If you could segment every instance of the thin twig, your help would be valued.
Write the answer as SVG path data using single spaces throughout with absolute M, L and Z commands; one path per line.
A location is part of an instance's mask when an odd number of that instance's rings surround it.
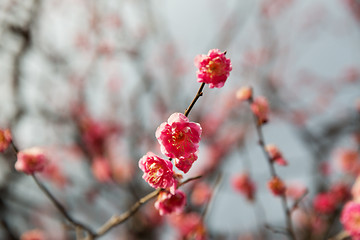
M 205 85 L 205 83 L 202 83 L 196 95 L 192 101 L 189 106 L 186 110 L 184 114 L 187 118 L 189 114 L 193 107 L 197 101 L 203 94 L 203 89 Z
M 210 199 L 208 201 L 202 214 L 202 217 L 204 220 L 207 215 L 211 204 L 214 200 L 213 200 L 215 195 L 219 188 L 222 178 L 222 173 L 220 172 L 217 177 L 215 181 L 214 189 L 213 194 L 212 194 Z
M 308 193 L 308 192 L 307 188 L 304 193 L 299 197 L 301 198 L 299 198 L 294 202 L 292 207 L 291 208 L 291 212 L 295 210 L 295 208 L 296 210 L 301 201 L 305 198 Z
M 90 228 L 79 222 L 74 219 L 73 218 L 67 211 L 63 205 L 53 196 L 50 192 L 38 179 L 35 174 L 31 174 L 32 178 L 33 178 L 37 185 L 42 191 L 51 201 L 58 210 L 64 217 L 66 219 L 76 228 L 78 228 L 82 229 L 88 233 L 90 237 L 90 239 L 92 239 L 94 235 L 94 233 Z
M 258 137 L 258 141 L 261 148 L 268 163 L 270 170 L 271 175 L 273 178 L 277 176 L 273 162 L 271 157 L 267 151 L 266 150 L 264 137 L 262 129 L 263 124 L 258 122 L 258 118 L 252 111 L 252 114 L 254 118 L 254 122 L 255 124 Z M 296 240 L 296 237 L 293 228 L 291 217 L 291 212 L 287 205 L 287 199 L 285 194 L 283 194 L 279 197 L 281 197 L 281 201 L 282 205 L 285 215 L 286 218 L 287 232 L 291 239 Z M 253 102 L 253 98 L 250 98 L 248 102 L 249 102 L 250 106 Z
M 127 220 L 136 213 L 141 206 L 150 200 L 154 198 L 159 195 L 159 193 L 164 190 L 159 188 L 148 194 L 142 198 L 134 204 L 132 206 L 129 210 L 118 216 L 114 216 L 110 218 L 107 222 L 102 225 L 94 236 L 94 238 L 99 237 L 105 234 L 113 228 L 118 225 L 126 221 Z M 203 176 L 198 176 L 196 177 L 190 178 L 186 180 L 185 180 L 178 185 L 179 187 L 191 181 L 201 178 Z

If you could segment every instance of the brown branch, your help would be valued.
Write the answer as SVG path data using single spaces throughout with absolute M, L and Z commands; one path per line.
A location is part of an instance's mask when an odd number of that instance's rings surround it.
M 254 118 L 254 122 L 255 124 L 258 137 L 258 141 L 261 148 L 268 163 L 270 170 L 271 175 L 273 178 L 277 176 L 273 162 L 272 158 L 266 150 L 264 137 L 262 129 L 263 124 L 258 121 L 258 117 L 251 111 Z M 281 201 L 283 210 L 285 214 L 286 219 L 287 231 L 288 234 L 291 239 L 296 240 L 296 236 L 295 235 L 291 218 L 291 212 L 287 205 L 287 199 L 285 194 L 283 194 L 279 197 L 281 197 Z M 249 102 L 250 106 L 253 102 L 253 98 L 250 98 L 248 102 Z
M 184 114 L 187 118 L 189 114 L 193 107 L 197 101 L 203 94 L 203 89 L 205 85 L 205 83 L 202 83 L 195 97 L 192 101 L 189 106 L 186 110 Z
M 296 210 L 301 201 L 305 198 L 308 193 L 308 192 L 307 188 L 306 191 L 299 197 L 301 198 L 299 198 L 294 202 L 292 207 L 291 208 L 291 212 L 295 210 L 295 208 Z
M 127 220 L 136 213 L 141 206 L 150 200 L 154 198 L 159 195 L 159 193 L 164 190 L 159 188 L 148 194 L 139 200 L 134 204 L 133 204 L 129 210 L 118 216 L 114 216 L 112 217 L 105 223 L 101 226 L 95 235 L 93 235 L 93 239 L 101 236 L 105 234 L 113 228 L 118 225 L 126 221 Z M 178 185 L 179 187 L 191 181 L 201 178 L 203 176 L 198 176 L 196 177 L 190 178 L 186 180 L 185 180 Z
M 49 199 L 54 205 L 57 209 L 64 217 L 66 219 L 73 225 L 76 229 L 79 228 L 83 230 L 88 233 L 89 237 L 89 239 L 93 239 L 94 233 L 90 228 L 81 223 L 77 221 L 69 214 L 65 208 L 50 192 L 39 180 L 35 175 L 36 174 L 31 174 L 32 178 L 33 178 L 37 185 L 41 190 Z

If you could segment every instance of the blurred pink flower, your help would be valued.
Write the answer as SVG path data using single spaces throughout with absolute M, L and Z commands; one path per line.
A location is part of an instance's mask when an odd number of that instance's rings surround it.
M 269 105 L 268 102 L 266 98 L 262 96 L 260 96 L 256 98 L 255 99 L 251 105 L 251 109 L 254 115 L 257 117 L 258 121 L 258 125 L 261 125 L 267 122 L 268 120 Z
M 6 150 L 10 144 L 12 140 L 12 136 L 10 130 L 8 129 L 0 129 L 0 152 L 2 152 Z
M 42 175 L 57 185 L 58 187 L 63 188 L 68 182 L 67 178 L 66 177 L 63 173 L 59 166 L 53 162 L 52 162 L 48 164 L 47 164 L 42 172 Z
M 336 200 L 333 195 L 329 192 L 324 192 L 326 193 L 320 193 L 317 195 L 315 197 L 313 201 L 313 207 L 316 212 L 322 214 L 330 214 L 334 212 L 336 208 L 337 202 L 336 204 Z
M 349 201 L 344 207 L 341 214 L 340 221 L 343 225 L 345 230 L 351 235 L 352 239 L 360 239 L 360 203 L 352 201 Z
M 180 190 L 176 190 L 174 194 L 171 193 L 166 191 L 160 192 L 160 193 L 155 204 L 155 208 L 159 210 L 159 214 L 162 216 L 166 214 L 169 214 L 174 212 L 177 213 L 183 212 L 182 211 L 186 203 L 186 197 L 185 193 Z
M 241 101 L 247 101 L 251 99 L 252 97 L 252 88 L 248 86 L 243 86 L 245 87 L 241 87 L 238 91 L 237 89 L 236 95 L 236 98 Z
M 210 88 L 215 88 L 213 87 L 219 88 L 223 87 L 228 77 L 232 67 L 230 59 L 226 58 L 225 53 L 221 52 L 217 49 L 213 49 L 208 52 L 208 55 L 200 55 L 196 56 L 194 61 L 195 65 L 198 69 L 197 74 L 198 82 L 202 82 L 208 84 Z
M 180 113 L 173 113 L 169 118 L 167 122 L 162 123 L 157 129 L 155 135 L 157 139 L 161 146 L 162 153 L 168 157 L 173 158 L 177 158 L 180 160 L 187 160 L 187 158 L 192 159 L 189 161 L 194 161 L 197 159 L 193 156 L 198 150 L 199 144 L 201 137 L 202 128 L 199 123 L 189 122 L 188 118 L 184 114 Z M 182 166 L 182 164 L 178 163 L 177 166 Z M 185 166 L 184 171 L 188 170 Z
M 195 205 L 199 206 L 207 203 L 210 199 L 212 195 L 212 189 L 207 183 L 203 182 L 198 182 L 194 187 L 192 191 L 191 198 L 191 202 Z
M 351 196 L 350 187 L 346 184 L 342 182 L 337 182 L 333 184 L 332 184 L 329 191 L 332 195 L 338 205 L 346 202 L 351 199 Z
M 172 163 L 168 160 L 163 159 L 151 152 L 150 151 L 139 160 L 139 167 L 144 173 L 142 177 L 147 182 L 154 188 L 166 188 L 171 187 L 173 193 L 175 192 L 176 182 L 173 175 L 174 175 L 173 167 Z
M 280 196 L 284 194 L 286 190 L 286 187 L 284 183 L 280 178 L 275 176 L 270 180 L 268 182 L 268 187 L 272 193 L 276 196 Z
M 97 157 L 93 159 L 92 166 L 92 171 L 94 175 L 95 178 L 100 182 L 110 182 L 112 179 L 112 173 L 110 164 L 108 159 L 107 159 L 103 157 Z
M 247 173 L 244 173 L 240 174 L 233 176 L 231 180 L 232 186 L 234 189 L 244 195 L 248 201 L 253 201 L 255 198 L 255 185 L 253 181 L 252 181 Z
M 288 162 L 283 158 L 282 154 L 279 150 L 276 145 L 272 144 L 270 144 L 266 146 L 266 150 L 268 153 L 272 161 L 278 164 L 279 165 L 284 166 L 288 165 Z
M 33 147 L 25 150 L 20 151 L 17 155 L 17 160 L 15 164 L 15 169 L 18 171 L 23 172 L 27 174 L 32 174 L 36 172 L 40 172 L 43 171 L 46 165 L 49 161 L 43 149 L 37 147 Z
M 357 151 L 350 149 L 340 149 L 336 152 L 336 156 L 335 157 L 338 164 L 342 171 L 346 173 L 353 174 L 357 174 L 359 170 L 360 165 L 359 167 L 360 161 L 359 154 Z
M 20 240 L 44 240 L 46 239 L 45 237 L 45 233 L 44 235 L 43 231 L 36 229 L 28 231 L 27 231 L 22 234 L 20 238 Z
M 194 212 L 189 212 L 191 213 L 183 213 L 179 215 L 171 215 L 171 221 L 172 225 L 178 229 L 183 239 L 203 240 L 207 239 L 206 234 L 206 230 L 203 221 L 201 217 L 198 213 Z
M 307 189 L 302 183 L 294 182 L 293 183 L 287 184 L 286 191 L 286 196 L 296 201 L 297 200 L 304 196 L 304 195 L 307 191 Z

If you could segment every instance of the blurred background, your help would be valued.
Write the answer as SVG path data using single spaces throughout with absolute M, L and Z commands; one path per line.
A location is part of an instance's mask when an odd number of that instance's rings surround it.
M 268 166 L 259 146 L 249 106 L 235 99 L 236 92 L 241 86 L 253 86 L 255 96 L 263 95 L 269 100 L 270 112 L 269 121 L 263 128 L 266 142 L 276 144 L 288 162 L 288 166 L 276 166 L 276 170 L 285 182 L 297 190 L 306 188 L 310 191 L 303 200 L 303 210 L 294 211 L 293 218 L 300 239 L 326 239 L 342 231 L 338 221 L 339 211 L 324 217 L 313 206 L 313 198 L 340 183 L 349 190 L 359 170 L 360 94 L 360 0 L 250 0 L 236 1 L 196 0 L 169 1 L 151 0 L 0 0 L 0 128 L 11 128 L 15 145 L 20 149 L 38 146 L 45 148 L 51 158 L 51 164 L 39 177 L 49 189 L 74 217 L 96 229 L 113 215 L 125 212 L 136 200 L 153 190 L 141 177 L 138 160 L 149 151 L 161 154 L 155 135 L 156 128 L 174 112 L 184 112 L 195 95 L 200 85 L 196 80 L 196 69 L 193 62 L 195 56 L 216 48 L 227 52 L 227 57 L 231 59 L 233 69 L 224 87 L 220 89 L 206 89 L 189 116 L 190 120 L 201 124 L 203 131 L 198 159 L 183 179 L 200 175 L 202 179 L 182 187 L 189 196 L 186 211 L 200 214 L 207 230 L 207 239 L 287 239 L 265 224 L 285 229 L 284 215 L 279 198 L 272 196 L 265 183 L 271 178 Z M 48 239 L 75 239 L 75 233 L 65 223 L 62 217 L 29 177 L 14 170 L 15 153 L 9 148 L 0 158 L 0 239 L 18 239 L 23 233 L 33 229 L 41 229 Z M 114 229 L 100 239 L 184 239 L 169 217 L 159 217 L 150 201 L 130 220 Z M 256 201 L 250 202 L 231 185 L 231 178 L 246 171 L 256 184 Z M 191 198 L 200 183 L 206 185 L 213 196 L 200 204 Z M 344 152 L 353 154 L 348 168 L 344 167 Z

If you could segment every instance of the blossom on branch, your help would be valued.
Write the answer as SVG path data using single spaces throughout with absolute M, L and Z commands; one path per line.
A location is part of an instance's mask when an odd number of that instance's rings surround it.
M 243 86 L 245 87 L 241 87 L 238 91 L 237 89 L 236 96 L 236 98 L 240 101 L 247 101 L 251 99 L 252 99 L 253 92 L 251 87 L 247 86 Z
M 219 88 L 223 87 L 228 77 L 230 72 L 232 69 L 232 65 L 230 59 L 226 58 L 225 53 L 217 49 L 213 49 L 208 52 L 208 55 L 200 55 L 196 56 L 194 61 L 195 65 L 198 69 L 197 74 L 197 81 L 208 84 L 210 88 L 215 88 L 213 87 Z
M 258 125 L 261 125 L 267 122 L 268 120 L 269 105 L 267 100 L 265 97 L 261 96 L 259 97 L 257 97 L 251 104 L 251 109 L 254 115 L 257 117 L 258 121 Z
M 282 154 L 279 150 L 276 145 L 272 144 L 268 144 L 265 148 L 270 157 L 272 161 L 273 162 L 277 163 L 279 165 L 284 166 L 288 165 L 288 162 L 283 158 Z
M 40 172 L 43 171 L 46 165 L 49 161 L 48 157 L 46 155 L 44 150 L 40 148 L 36 147 L 34 147 L 18 152 L 17 156 L 17 160 L 15 164 L 15 169 L 18 171 L 23 172 L 27 174 L 32 174 L 36 172 Z
M 12 140 L 12 136 L 10 130 L 8 129 L 2 130 L 4 129 L 0 129 L 0 152 L 2 152 L 6 150 L 10 144 Z
M 247 200 L 252 202 L 255 198 L 255 185 L 253 181 L 252 181 L 247 173 L 244 173 L 237 175 L 232 178 L 231 182 L 234 189 L 239 192 L 245 196 Z
M 184 213 L 177 215 L 171 215 L 171 224 L 176 228 L 177 228 L 183 240 L 184 239 L 203 240 L 207 239 L 207 235 L 205 226 L 202 218 L 198 213 L 194 212 L 190 212 L 188 213 Z
M 161 146 L 161 152 L 168 157 L 173 158 L 177 158 L 176 162 L 176 166 L 182 171 L 187 172 L 193 163 L 197 158 L 196 154 L 198 150 L 199 144 L 201 137 L 202 129 L 199 123 L 190 122 L 188 118 L 182 113 L 173 113 L 169 118 L 167 122 L 162 123 L 157 129 L 155 135 L 157 139 Z
M 142 177 L 151 186 L 154 188 L 166 188 L 170 187 L 172 192 L 175 192 L 176 182 L 174 178 L 174 174 L 173 167 L 172 163 L 168 160 L 163 159 L 151 152 L 150 151 L 139 160 L 139 167 L 144 173 Z
M 352 239 L 360 239 L 360 203 L 352 201 L 349 201 L 344 207 L 342 211 L 340 221 L 343 225 L 345 230 L 352 236 Z
M 192 165 L 198 158 L 197 153 L 194 153 L 189 156 L 190 157 L 184 158 L 186 157 L 181 157 L 177 159 L 175 159 L 175 165 L 177 168 L 185 173 L 187 173 L 190 169 Z
M 159 210 L 159 214 L 162 216 L 166 214 L 169 214 L 174 212 L 177 213 L 183 212 L 182 211 L 186 203 L 186 197 L 185 193 L 180 190 L 176 190 L 174 194 L 170 193 L 171 192 L 164 191 L 160 192 L 160 193 L 155 204 L 155 208 Z
M 285 194 L 286 188 L 286 187 L 284 183 L 280 178 L 275 176 L 268 182 L 268 187 L 272 193 L 276 196 L 280 196 Z
M 313 207 L 315 211 L 316 212 L 322 214 L 331 214 L 335 211 L 337 203 L 332 193 L 328 192 L 323 192 L 325 193 L 320 193 L 316 195 L 313 201 Z

